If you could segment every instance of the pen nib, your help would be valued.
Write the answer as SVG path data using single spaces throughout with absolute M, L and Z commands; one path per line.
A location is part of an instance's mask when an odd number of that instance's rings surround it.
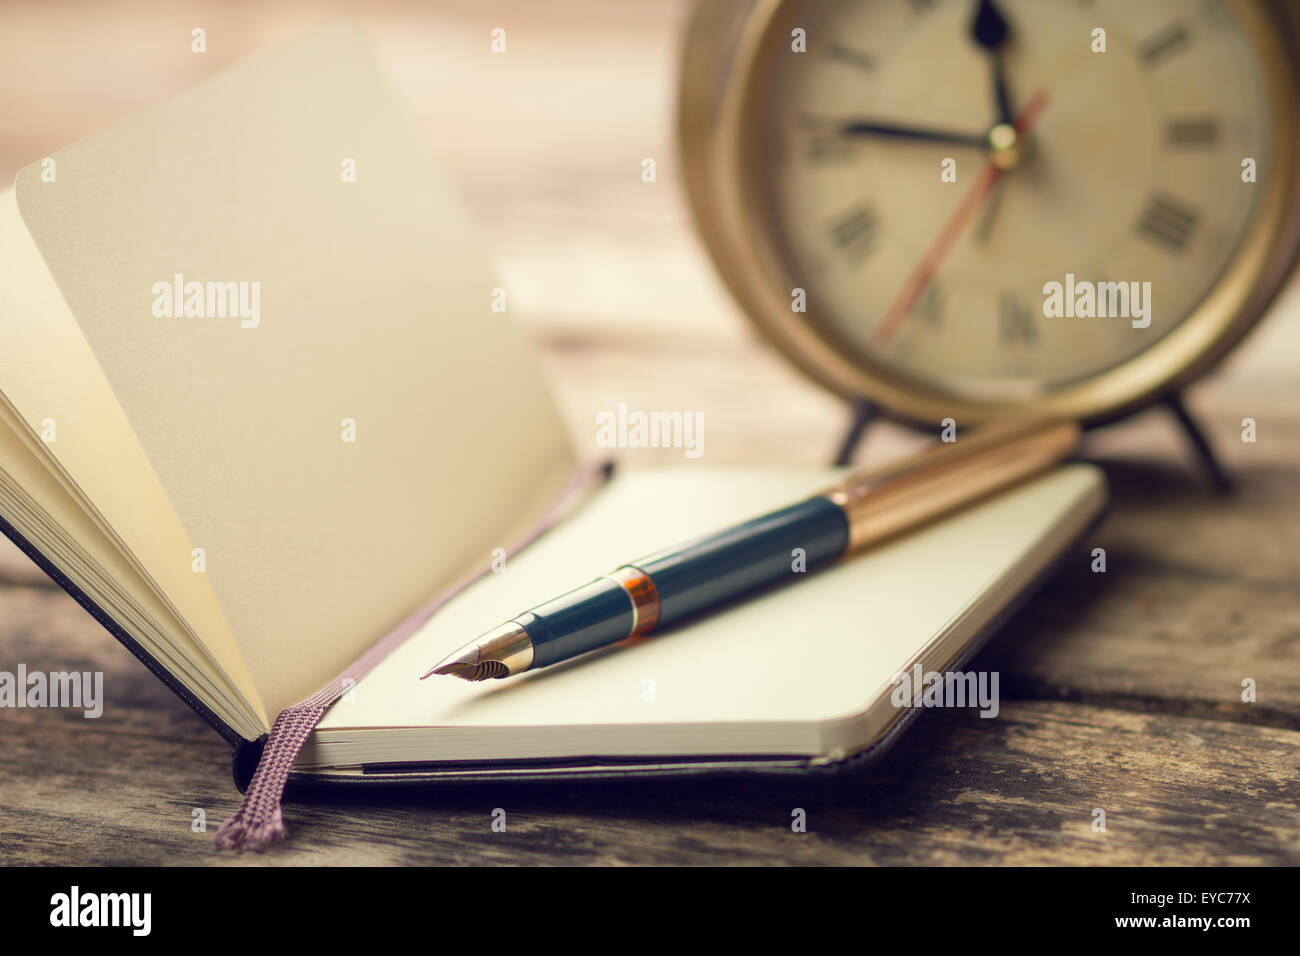
M 479 655 L 479 647 L 471 646 L 468 650 L 461 648 L 446 657 L 423 676 L 440 675 L 449 675 L 472 681 L 477 679 Z
M 512 621 L 491 630 L 472 643 L 453 651 L 426 673 L 421 679 L 434 675 L 451 675 L 470 681 L 479 681 L 504 678 L 528 669 L 533 663 L 533 646 L 527 631 L 518 624 Z

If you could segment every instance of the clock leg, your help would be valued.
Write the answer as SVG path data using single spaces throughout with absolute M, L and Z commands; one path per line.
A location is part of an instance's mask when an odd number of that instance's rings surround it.
M 833 462 L 837 466 L 849 465 L 854 452 L 867 428 L 878 415 L 878 405 L 864 398 L 858 398 L 853 401 L 851 422 Z
M 1199 468 L 1216 493 L 1225 494 L 1233 490 L 1233 481 L 1220 462 L 1202 429 L 1197 423 L 1184 404 L 1180 393 L 1174 393 L 1164 399 L 1163 403 L 1183 430 L 1195 454 Z

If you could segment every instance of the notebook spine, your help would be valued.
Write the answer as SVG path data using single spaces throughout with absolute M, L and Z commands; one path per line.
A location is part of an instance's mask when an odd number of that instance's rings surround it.
M 254 740 L 241 740 L 236 746 L 232 755 L 232 773 L 236 787 L 241 794 L 246 793 L 264 751 L 269 735 L 264 734 Z

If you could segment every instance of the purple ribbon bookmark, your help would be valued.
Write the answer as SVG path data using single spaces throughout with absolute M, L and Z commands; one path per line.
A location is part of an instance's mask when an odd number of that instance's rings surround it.
M 212 841 L 220 849 L 260 851 L 286 836 L 281 807 L 285 787 L 299 751 L 330 706 L 402 643 L 421 628 L 426 621 L 455 596 L 487 574 L 491 567 L 487 565 L 435 598 L 381 638 L 321 691 L 283 710 L 276 719 L 238 811 L 219 828 Z M 613 473 L 612 461 L 584 464 L 568 480 L 544 515 L 515 543 L 505 551 L 509 558 L 533 543 L 558 521 L 575 494 L 597 478 L 603 483 Z

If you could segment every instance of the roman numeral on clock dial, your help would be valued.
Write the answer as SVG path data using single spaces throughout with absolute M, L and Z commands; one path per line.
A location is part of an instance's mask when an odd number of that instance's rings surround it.
M 1138 48 L 1139 58 L 1145 67 L 1153 69 L 1172 59 L 1187 49 L 1190 44 L 1190 34 L 1187 27 L 1181 23 L 1173 23 L 1154 34 L 1140 44 Z
M 814 165 L 828 165 L 844 163 L 854 159 L 857 154 L 857 143 L 850 139 L 832 136 L 816 135 L 807 138 L 804 148 L 807 161 Z
M 850 47 L 840 43 L 832 43 L 826 47 L 826 56 L 835 61 L 868 72 L 874 70 L 876 65 L 873 57 L 867 53 Z
M 1004 345 L 1031 345 L 1037 340 L 1038 332 L 1031 313 L 1013 294 L 1005 293 L 999 297 L 999 336 Z
M 920 317 L 926 326 L 932 329 L 938 328 L 941 323 L 945 303 L 941 283 L 937 280 L 931 279 L 913 307 L 912 311 Z
M 1185 251 L 1191 241 L 1200 217 L 1196 209 L 1184 202 L 1168 195 L 1155 195 L 1137 223 L 1137 231 L 1140 237 L 1161 247 L 1172 254 L 1179 254 Z
M 1213 117 L 1188 117 L 1168 120 L 1166 127 L 1166 141 L 1168 145 L 1181 148 L 1212 148 L 1217 144 L 1219 137 L 1219 122 Z
M 834 246 L 840 251 L 854 264 L 858 264 L 869 255 L 874 245 L 878 229 L 878 222 L 875 214 L 871 208 L 865 204 L 858 204 L 848 209 L 832 220 L 829 226 L 830 237 Z

